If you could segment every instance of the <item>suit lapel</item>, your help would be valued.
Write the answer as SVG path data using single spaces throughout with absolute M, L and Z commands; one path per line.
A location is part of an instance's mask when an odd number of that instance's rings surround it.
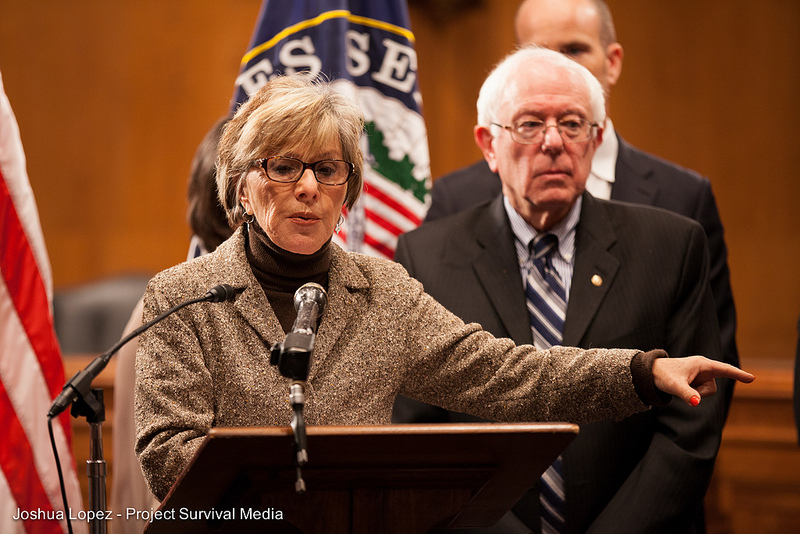
M 333 247 L 328 287 L 328 305 L 320 324 L 314 350 L 314 357 L 310 374 L 310 378 L 314 376 L 314 371 L 323 364 L 344 331 L 349 328 L 351 323 L 359 312 L 367 307 L 366 297 L 364 290 L 369 289 L 369 283 L 355 264 L 349 259 L 348 255 L 333 243 Z
M 214 254 L 214 262 L 211 267 L 212 272 L 219 277 L 220 281 L 231 285 L 235 288 L 242 288 L 245 290 L 235 299 L 234 306 L 246 323 L 267 343 L 273 343 L 282 340 L 284 336 L 283 330 L 268 301 L 248 264 L 245 252 L 246 229 L 243 225 L 236 231 L 232 237 L 221 245 Z
M 579 346 L 584 335 L 596 315 L 618 272 L 620 262 L 608 251 L 617 239 L 613 228 L 600 202 L 585 192 L 583 199 L 581 215 L 576 232 L 576 256 L 563 335 L 563 345 Z
M 619 148 L 615 170 L 615 182 L 612 188 L 611 199 L 621 201 L 647 205 L 654 205 L 658 192 L 655 184 L 650 180 L 653 170 L 646 161 L 642 159 L 628 143 L 618 136 Z
M 496 311 L 498 316 L 512 339 L 519 343 L 532 343 L 532 337 L 529 320 L 527 315 L 524 293 L 520 290 L 522 282 L 513 237 L 503 203 L 503 196 L 499 195 L 483 212 L 484 217 L 475 221 L 475 239 L 480 249 L 473 262 L 473 269 L 481 285 Z

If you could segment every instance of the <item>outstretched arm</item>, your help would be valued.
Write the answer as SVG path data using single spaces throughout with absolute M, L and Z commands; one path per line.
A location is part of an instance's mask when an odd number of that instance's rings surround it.
M 716 388 L 715 378 L 731 378 L 744 383 L 751 383 L 755 377 L 751 374 L 728 364 L 698 356 L 681 358 L 657 358 L 653 363 L 652 371 L 655 385 L 660 390 L 678 397 L 688 404 L 696 407 L 699 403 L 701 398 L 710 396 L 716 393 Z

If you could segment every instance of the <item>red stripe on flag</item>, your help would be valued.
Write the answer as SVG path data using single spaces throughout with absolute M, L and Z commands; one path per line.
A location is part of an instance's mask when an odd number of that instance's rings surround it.
M 394 250 L 387 246 L 383 243 L 378 241 L 369 235 L 365 233 L 364 238 L 364 243 L 370 246 L 378 251 L 382 254 L 389 259 L 393 259 L 394 254 Z
M 381 216 L 376 212 L 372 210 L 364 208 L 365 217 L 373 222 L 377 225 L 385 229 L 391 233 L 396 237 L 405 232 Z
M 375 186 L 371 186 L 368 182 L 365 182 L 364 187 L 364 193 L 372 196 L 379 200 L 408 219 L 416 226 L 420 225 L 421 220 L 414 212 L 410 210 L 403 204 L 392 197 L 386 194 Z
M 2 172 L 0 172 L 0 269 L 12 303 L 29 342 L 39 363 L 39 368 L 25 371 L 42 374 L 48 388 L 47 395 L 52 399 L 60 391 L 64 381 L 64 374 L 60 351 L 55 335 L 48 297 L 33 253 Z M 25 510 L 41 510 L 53 516 L 55 512 L 36 469 L 34 454 L 26 433 L 10 399 L 5 384 L 0 383 L 0 420 L 4 425 L 2 442 L 0 446 L 0 467 L 19 508 Z M 27 533 L 62 533 L 59 521 L 24 521 Z M 65 412 L 58 420 L 63 429 L 67 445 L 71 448 L 71 432 L 69 414 Z M 14 354 L 3 354 L 3 358 L 15 358 Z M 46 415 L 41 413 L 40 421 L 44 424 Z
M 59 348 L 55 333 L 47 294 L 37 264 L 7 187 L 4 176 L 0 170 L 0 267 L 13 302 L 26 333 L 36 355 L 47 384 L 50 398 L 54 398 L 61 390 L 64 383 L 64 371 Z M 69 437 L 69 423 L 64 428 Z
M 2 447 L 0 445 L 0 466 L 16 502 L 20 510 L 35 511 L 40 510 L 54 518 L 55 514 L 47 494 L 34 470 L 35 465 L 33 452 L 2 381 L 0 381 L 0 421 L 4 422 Z M 63 533 L 59 522 L 55 520 L 24 520 L 26 532 L 30 534 L 38 534 Z

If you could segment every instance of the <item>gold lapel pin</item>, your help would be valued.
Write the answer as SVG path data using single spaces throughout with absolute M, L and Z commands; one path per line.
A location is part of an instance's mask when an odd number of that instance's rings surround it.
M 601 276 L 600 276 L 596 274 L 592 276 L 591 281 L 591 282 L 594 286 L 599 287 L 603 284 L 603 280 Z

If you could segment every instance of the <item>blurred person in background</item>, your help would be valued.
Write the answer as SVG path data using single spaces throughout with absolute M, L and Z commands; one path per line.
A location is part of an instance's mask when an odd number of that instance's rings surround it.
M 147 511 L 158 506 L 158 502 L 147 487 L 134 451 L 135 435 L 134 412 L 134 392 L 135 358 L 139 339 L 133 339 L 121 348 L 116 356 L 116 370 L 114 390 L 113 445 L 114 456 L 112 485 L 110 493 L 110 509 L 124 516 L 114 521 L 114 531 L 118 534 L 141 534 L 148 523 L 146 519 L 125 519 L 125 510 L 129 508 L 142 511 Z M 188 202 L 187 221 L 192 231 L 192 235 L 187 260 L 211 252 L 231 235 L 232 231 L 228 224 L 226 216 L 219 203 L 216 185 L 216 169 L 217 146 L 228 117 L 218 120 L 206 134 L 199 145 L 192 161 L 188 185 Z M 143 303 L 141 298 L 133 311 L 121 337 L 126 336 L 142 324 Z

